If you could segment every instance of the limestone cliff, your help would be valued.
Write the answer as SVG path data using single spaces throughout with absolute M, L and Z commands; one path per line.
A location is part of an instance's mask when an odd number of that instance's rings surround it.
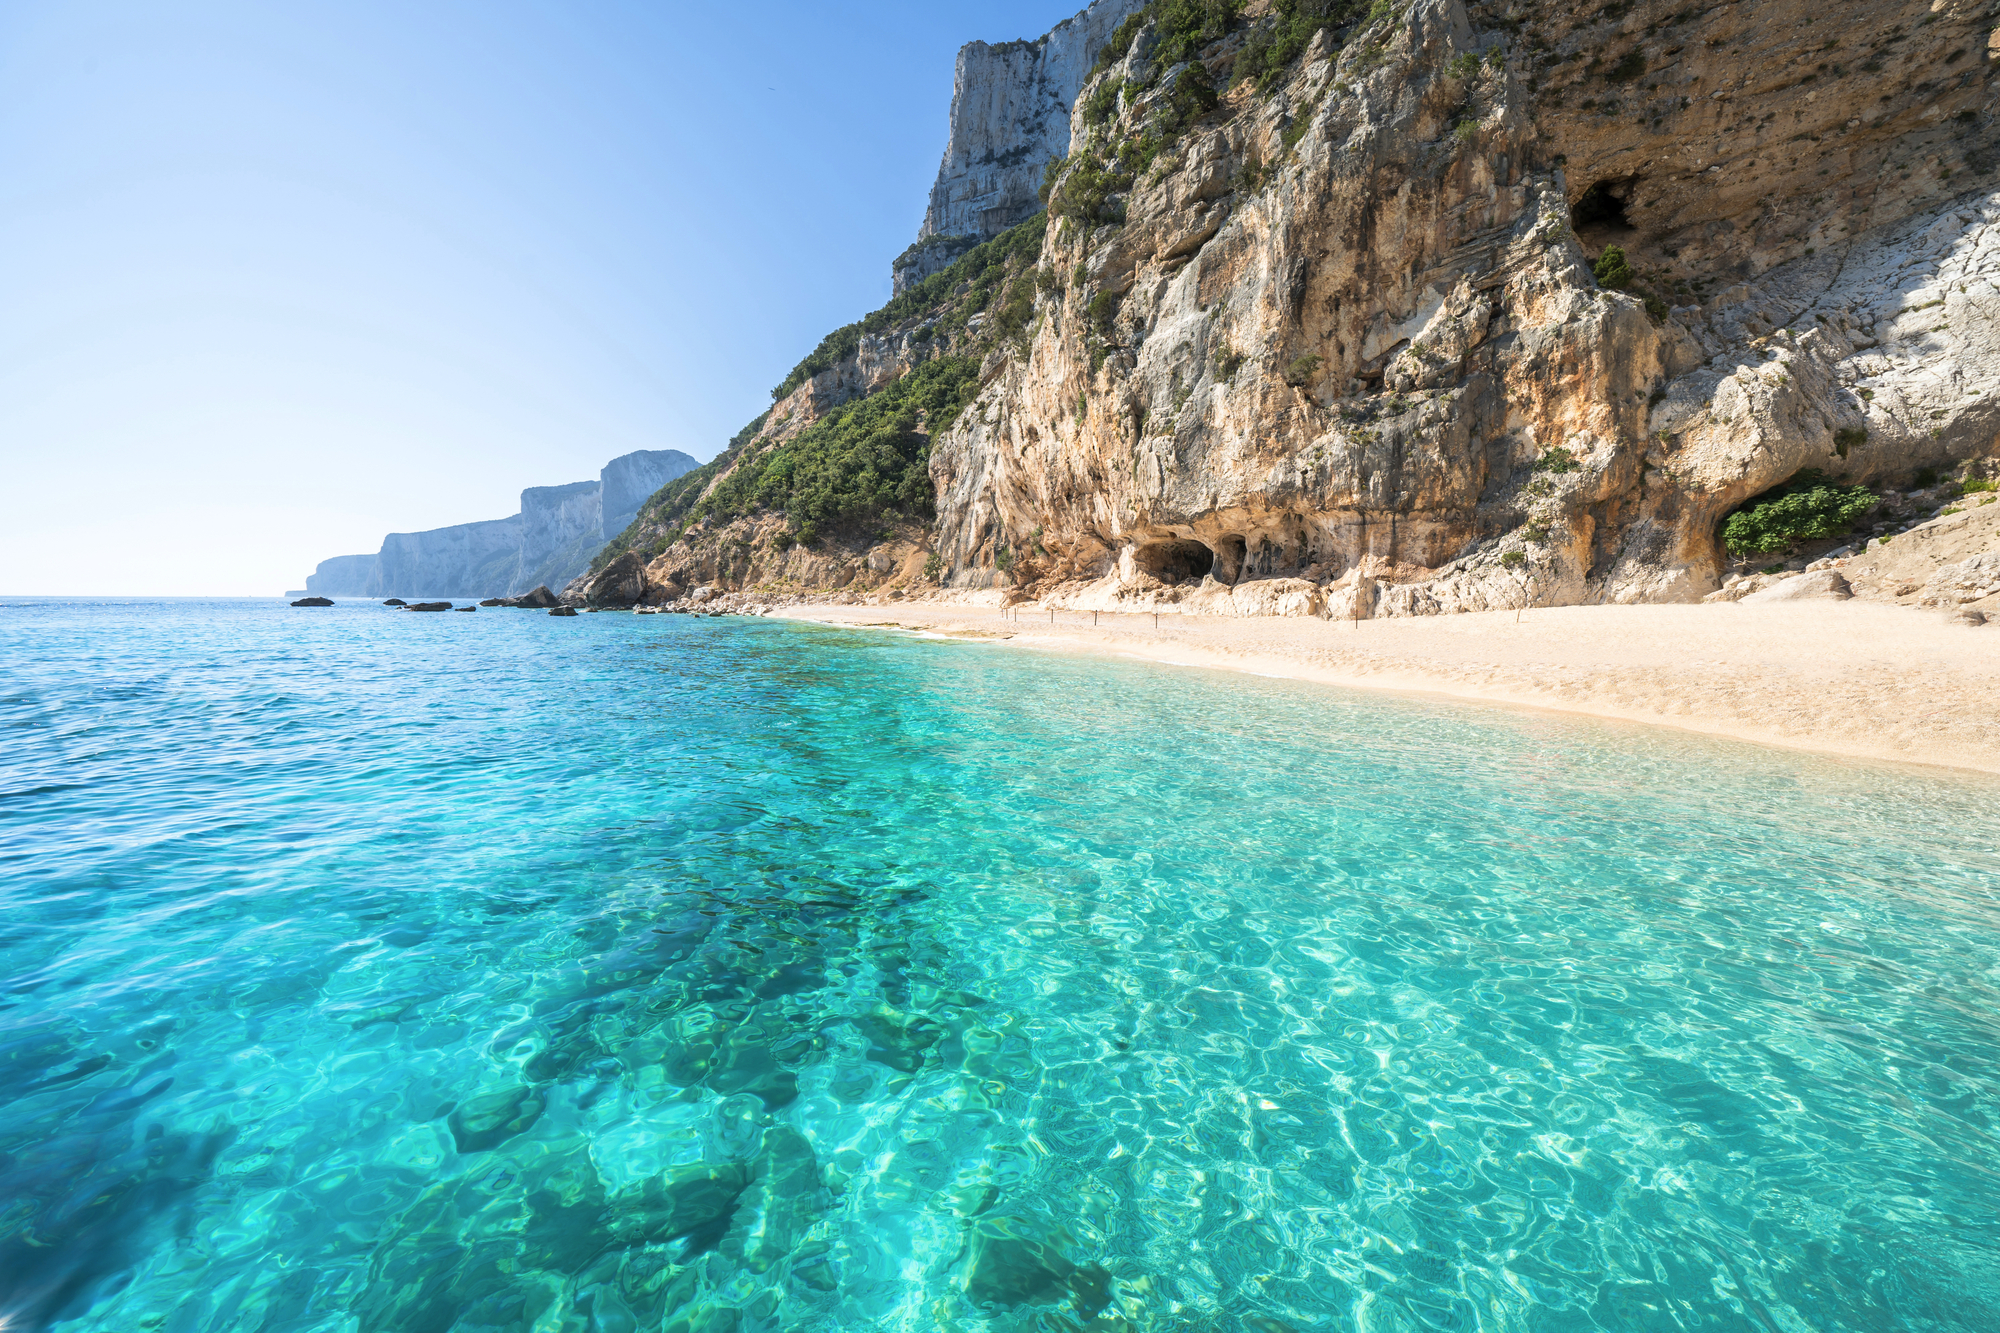
M 542 584 L 560 588 L 587 568 L 593 555 L 628 525 L 641 502 L 662 485 L 699 466 L 688 454 L 671 451 L 639 451 L 610 461 L 597 480 L 523 490 L 519 513 L 505 518 L 387 536 L 376 554 L 335 557 L 321 563 L 307 582 L 307 592 L 324 596 L 479 596 L 519 594 Z
M 976 41 L 963 46 L 957 58 L 947 144 L 917 241 L 892 267 L 896 294 L 943 268 L 974 245 L 1019 224 L 1041 208 L 1038 192 L 1046 162 L 1068 153 L 1071 106 L 1094 61 L 1121 22 L 1141 7 L 1144 0 L 1097 0 L 1037 40 L 992 44 Z
M 1009 364 L 935 453 L 941 559 L 950 583 L 1025 582 L 1090 602 L 1197 595 L 1176 586 L 1204 575 L 1211 609 L 1415 613 L 1551 602 L 1696 599 L 1719 585 L 1718 521 L 1738 503 L 1810 465 L 1866 482 L 1995 450 L 2000 249 L 1983 7 L 1897 3 L 1851 5 L 1834 33 L 1813 4 L 1777 1 L 1699 11 L 1632 3 L 1579 17 L 1568 6 L 1419 0 L 1322 33 L 1269 93 L 1248 82 L 1127 180 L 1119 207 L 1089 215 L 1067 198 L 1129 162 L 1170 109 L 1179 74 L 1143 68 L 1144 39 L 1099 82 L 1121 81 L 1115 111 L 1094 127 L 1080 105 L 1043 266 L 1075 278 L 1051 301 L 1031 353 Z M 1637 272 L 1625 292 L 1599 286 L 1590 261 L 1616 242 Z M 1202 49 L 1195 76 L 1218 81 L 1251 38 L 1243 33 Z
M 1032 268 L 956 261 L 867 320 L 831 338 L 785 386 L 784 400 L 732 456 L 755 469 L 781 457 L 779 433 L 862 407 L 944 353 L 918 338 L 950 325 L 949 355 L 977 358 L 977 389 L 922 441 L 932 488 L 922 504 L 854 509 L 853 522 L 802 541 L 794 489 L 750 488 L 724 505 L 729 469 L 700 478 L 641 535 L 623 585 L 654 601 L 697 580 L 721 588 L 1003 589 L 1083 605 L 1174 605 L 1189 611 L 1384 615 L 1586 601 L 1695 600 L 1718 589 L 1726 562 L 1717 531 L 1732 508 L 1807 468 L 1873 485 L 1995 454 L 2000 434 L 2000 183 L 1986 8 L 1949 0 L 1863 0 L 1834 15 L 1801 0 L 1710 7 L 1618 2 L 1591 12 L 1540 2 L 1216 0 L 1148 6 L 1081 87 Z M 971 174 L 933 198 L 934 234 L 952 234 L 982 197 Z

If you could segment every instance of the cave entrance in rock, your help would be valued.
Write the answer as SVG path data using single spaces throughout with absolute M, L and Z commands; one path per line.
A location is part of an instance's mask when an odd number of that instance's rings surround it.
M 1172 540 L 1144 545 L 1134 552 L 1134 565 L 1140 572 L 1170 584 L 1202 579 L 1214 567 L 1215 555 L 1203 542 L 1191 540 Z
M 1598 180 L 1588 188 L 1571 208 L 1573 230 L 1588 249 L 1597 250 L 1608 244 L 1621 244 L 1637 231 L 1627 214 L 1627 205 L 1638 183 L 1636 177 Z

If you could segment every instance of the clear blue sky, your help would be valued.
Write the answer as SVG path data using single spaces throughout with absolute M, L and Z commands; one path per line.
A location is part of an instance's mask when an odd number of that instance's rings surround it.
M 297 588 L 319 558 L 375 549 L 383 534 L 510 514 L 522 487 L 589 479 L 609 457 L 639 448 L 676 448 L 706 459 L 768 402 L 768 390 L 826 332 L 886 300 L 889 262 L 914 237 L 944 142 L 955 52 L 964 41 L 1034 37 L 1080 8 L 1082 0 L 873 4 L 451 3 L 16 0 L 0 5 L 0 593 L 251 595 Z

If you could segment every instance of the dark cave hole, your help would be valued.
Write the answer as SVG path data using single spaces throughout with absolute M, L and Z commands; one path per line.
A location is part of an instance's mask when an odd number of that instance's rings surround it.
M 1637 183 L 1636 177 L 1599 181 L 1590 186 L 1572 207 L 1572 226 L 1580 236 L 1587 230 L 1609 230 L 1630 232 L 1635 229 L 1627 216 L 1626 205 Z
M 1209 574 L 1214 565 L 1214 555 L 1204 543 L 1191 540 L 1176 540 L 1150 544 L 1139 548 L 1134 555 L 1135 564 L 1140 571 L 1164 582 L 1173 583 L 1199 579 Z

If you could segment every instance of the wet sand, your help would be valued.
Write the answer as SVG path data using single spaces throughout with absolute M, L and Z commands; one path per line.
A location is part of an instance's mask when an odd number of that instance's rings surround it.
M 1319 682 L 1335 686 L 1423 693 L 1620 719 L 1833 754 L 2000 772 L 2000 626 L 1948 625 L 1940 613 L 1863 601 L 1564 607 L 1439 617 L 1330 622 L 1305 618 L 1224 618 L 1160 614 L 1093 614 L 1023 604 L 1004 612 L 994 602 L 891 601 L 869 604 L 788 606 L 770 614 L 831 624 L 870 625 L 993 638 L 1032 648 L 1104 653 Z

